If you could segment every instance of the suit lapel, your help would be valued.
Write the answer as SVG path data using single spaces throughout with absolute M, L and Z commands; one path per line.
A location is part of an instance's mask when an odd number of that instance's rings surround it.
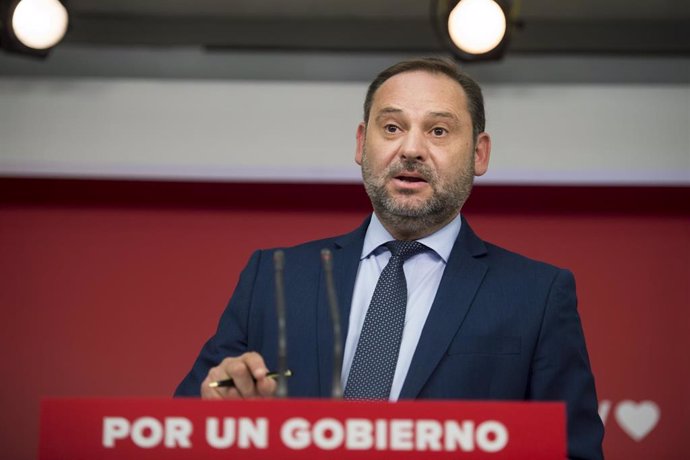
M 333 247 L 329 248 L 333 253 L 333 266 L 334 282 L 338 300 L 342 336 L 341 341 L 341 346 L 344 350 L 348 330 L 351 305 L 356 275 L 358 270 L 365 233 L 370 221 L 367 218 L 358 229 L 334 240 Z M 319 299 L 317 311 L 317 322 L 320 395 L 324 397 L 330 397 L 332 385 L 333 367 L 333 330 L 326 288 L 325 275 L 321 269 L 319 284 Z M 337 365 L 342 369 L 342 362 Z
M 424 327 L 400 395 L 400 399 L 415 399 L 447 350 L 463 321 L 487 270 L 487 265 L 478 258 L 486 252 L 486 248 L 482 241 L 477 237 L 463 218 L 461 231 L 454 245 L 433 303 Z

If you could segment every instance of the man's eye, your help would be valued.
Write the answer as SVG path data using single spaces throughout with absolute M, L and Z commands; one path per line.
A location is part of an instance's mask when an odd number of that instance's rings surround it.
M 384 126 L 384 130 L 388 133 L 394 133 L 398 132 L 399 128 L 396 125 L 388 124 Z
M 444 128 L 437 127 L 432 129 L 432 132 L 434 136 L 442 136 L 446 134 L 447 132 L 448 131 Z

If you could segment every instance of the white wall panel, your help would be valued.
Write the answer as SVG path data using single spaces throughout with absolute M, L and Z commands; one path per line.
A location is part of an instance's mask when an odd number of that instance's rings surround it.
M 355 127 L 359 121 L 366 84 L 351 82 L 312 82 L 213 80 L 78 78 L 33 78 L 1 77 L 0 82 L 0 175 L 25 176 L 275 181 L 358 181 L 360 173 L 353 161 Z M 650 184 L 690 184 L 690 85 L 536 84 L 495 84 L 485 85 L 488 128 L 494 139 L 491 168 L 484 181 L 497 183 Z

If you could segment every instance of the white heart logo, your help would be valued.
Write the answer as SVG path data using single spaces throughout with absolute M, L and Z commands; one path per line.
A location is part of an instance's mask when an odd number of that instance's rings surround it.
M 638 403 L 628 400 L 626 400 L 619 403 L 615 410 L 615 417 L 620 427 L 634 440 L 639 442 L 651 432 L 658 423 L 660 416 L 660 410 L 657 404 L 652 401 L 642 401 Z

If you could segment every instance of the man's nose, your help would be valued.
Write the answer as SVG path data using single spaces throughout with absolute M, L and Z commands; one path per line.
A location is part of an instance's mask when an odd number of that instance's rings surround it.
M 424 161 L 428 154 L 428 148 L 424 134 L 421 130 L 417 130 L 413 129 L 413 130 L 408 131 L 404 139 L 400 148 L 400 156 L 405 160 L 413 160 Z

